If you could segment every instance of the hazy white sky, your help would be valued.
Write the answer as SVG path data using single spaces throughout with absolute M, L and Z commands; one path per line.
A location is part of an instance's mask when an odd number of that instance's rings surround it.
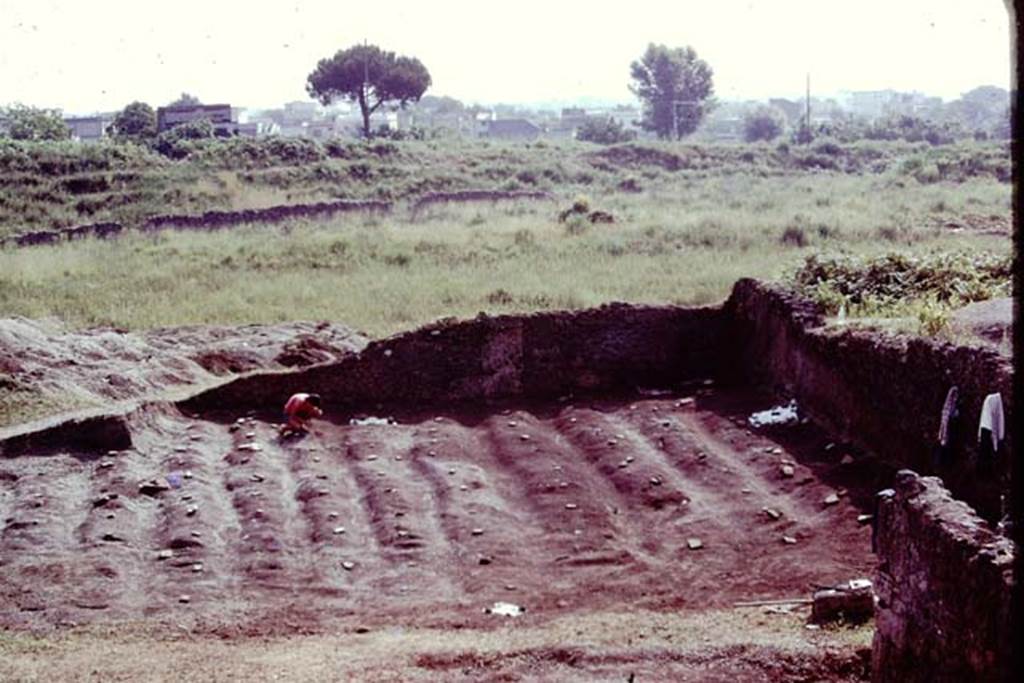
M 629 64 L 652 42 L 675 46 L 692 45 L 713 69 L 716 95 L 726 99 L 793 96 L 803 92 L 805 74 L 810 71 L 813 91 L 822 94 L 861 89 L 915 90 L 952 99 L 977 85 L 1011 86 L 1011 24 L 1003 0 L 639 0 L 606 3 L 599 0 L 358 0 L 161 0 L 0 0 L 0 104 L 18 102 L 79 113 L 118 109 L 134 99 L 161 106 L 186 90 L 206 102 L 226 102 L 238 106 L 269 106 L 305 98 L 304 81 L 319 59 L 364 40 L 399 53 L 420 58 L 433 76 L 430 94 L 453 96 L 468 103 L 527 102 L 593 97 L 628 101 Z

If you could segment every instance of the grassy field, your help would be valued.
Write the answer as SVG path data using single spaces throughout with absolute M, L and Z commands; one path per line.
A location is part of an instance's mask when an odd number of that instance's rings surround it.
M 93 680 L 116 681 L 155 680 L 420 681 L 453 680 L 498 680 L 623 681 L 633 672 L 638 680 L 727 680 L 730 672 L 768 676 L 783 662 L 805 676 L 791 672 L 793 679 L 810 680 L 836 674 L 825 663 L 856 659 L 856 653 L 870 646 L 874 624 L 836 626 L 808 632 L 804 613 L 770 614 L 748 608 L 685 613 L 624 612 L 575 615 L 526 624 L 511 622 L 488 631 L 391 627 L 358 634 L 347 632 L 283 637 L 245 637 L 228 640 L 193 635 L 187 631 L 141 623 L 76 628 L 48 638 L 0 633 L 0 678 L 7 680 Z
M 326 222 L 298 221 L 280 226 L 248 226 L 216 233 L 173 233 L 0 251 L 0 311 L 33 318 L 54 316 L 78 326 L 110 325 L 132 329 L 191 323 L 234 323 L 313 319 L 340 320 L 377 337 L 445 316 L 591 306 L 612 300 L 701 304 L 722 300 L 738 277 L 780 278 L 813 252 L 842 250 L 862 254 L 984 248 L 1008 254 L 1011 244 L 1006 237 L 951 233 L 943 224 L 962 214 L 1009 216 L 1010 190 L 1005 184 L 981 179 L 945 186 L 874 176 L 822 173 L 767 177 L 741 174 L 666 184 L 647 192 L 590 195 L 590 207 L 614 214 L 615 224 L 592 224 L 578 216 L 560 223 L 557 214 L 570 203 L 541 201 L 436 207 L 414 218 L 402 209 L 383 217 L 353 215 Z

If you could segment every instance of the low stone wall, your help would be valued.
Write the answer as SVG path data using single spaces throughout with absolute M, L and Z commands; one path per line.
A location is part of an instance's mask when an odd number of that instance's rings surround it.
M 1012 362 L 991 349 L 959 346 L 927 339 L 899 337 L 824 327 L 824 319 L 814 305 L 777 287 L 747 279 L 739 281 L 725 307 L 731 330 L 733 374 L 744 381 L 757 380 L 770 383 L 796 398 L 803 409 L 833 433 L 882 457 L 896 469 L 905 468 L 941 476 L 957 498 L 964 500 L 992 522 L 1000 515 L 1000 496 L 1012 449 Z M 976 470 L 978 424 L 984 396 L 997 391 L 1002 394 L 1008 435 L 995 474 L 980 477 Z M 959 387 L 961 418 L 953 441 L 954 461 L 939 471 L 931 463 L 947 389 L 953 384 Z
M 169 214 L 153 216 L 145 220 L 138 228 L 140 232 L 151 233 L 169 229 L 206 231 L 228 228 L 248 223 L 265 223 L 274 224 L 297 218 L 326 219 L 342 213 L 361 211 L 374 212 L 389 212 L 392 208 L 392 203 L 376 200 L 337 200 L 326 202 L 280 205 L 259 209 L 247 209 L 236 211 L 207 211 L 201 214 Z M 117 222 L 100 222 L 53 230 L 45 230 L 29 232 L 0 241 L 0 247 L 9 246 L 22 247 L 55 244 L 63 241 L 92 237 L 103 239 L 119 236 L 128 229 Z
M 998 681 L 1009 680 L 1011 648 L 1014 637 L 1010 606 L 1013 548 L 1011 540 L 995 534 L 965 503 L 953 499 L 937 477 L 921 477 L 909 470 L 899 471 L 891 496 L 880 496 L 877 512 L 876 548 L 879 564 L 875 585 L 878 600 L 872 656 L 873 680 L 885 682 Z
M 331 408 L 368 409 L 377 404 L 416 404 L 516 397 L 555 397 L 575 392 L 670 386 L 683 380 L 712 377 L 721 370 L 724 324 L 721 307 L 685 308 L 670 306 L 651 307 L 616 304 L 584 311 L 491 317 L 483 315 L 468 321 L 438 324 L 369 344 L 361 353 L 333 364 L 323 365 L 298 373 L 260 373 L 230 382 L 181 403 L 182 408 L 194 411 L 218 409 L 259 409 L 282 405 L 290 394 L 300 390 L 320 393 Z

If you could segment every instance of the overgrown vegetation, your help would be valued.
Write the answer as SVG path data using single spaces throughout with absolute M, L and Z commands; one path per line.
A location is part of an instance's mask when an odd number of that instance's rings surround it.
M 920 332 L 932 337 L 944 331 L 951 311 L 968 303 L 1011 295 L 1013 258 L 1008 252 L 961 250 L 932 251 L 921 253 L 893 252 L 877 255 L 808 255 L 801 266 L 792 273 L 791 280 L 796 289 L 816 301 L 831 315 L 841 312 L 852 317 L 892 318 L 911 317 L 917 320 Z

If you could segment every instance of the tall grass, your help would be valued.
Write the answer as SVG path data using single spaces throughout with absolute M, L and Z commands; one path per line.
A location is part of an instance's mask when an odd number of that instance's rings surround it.
M 351 215 L 323 223 L 299 221 L 275 227 L 252 226 L 216 233 L 166 233 L 153 237 L 130 235 L 112 242 L 91 241 L 0 252 L 0 314 L 60 318 L 81 326 L 104 324 L 134 329 L 178 324 L 268 322 L 301 319 L 336 319 L 374 336 L 397 332 L 440 317 L 592 306 L 611 300 L 694 305 L 722 300 L 738 277 L 778 278 L 801 263 L 805 255 L 824 248 L 871 255 L 895 248 L 917 251 L 941 247 L 983 244 L 1009 251 L 1009 239 L 950 236 L 934 218 L 934 203 L 941 199 L 952 212 L 1007 213 L 1008 187 L 990 180 L 951 186 L 940 196 L 933 185 L 900 186 L 888 178 L 832 174 L 780 177 L 739 174 L 704 181 L 665 183 L 639 193 L 591 194 L 591 208 L 611 212 L 617 220 L 611 225 L 580 223 L 579 231 L 567 231 L 556 215 L 564 206 L 547 202 L 436 206 L 414 218 L 401 211 L 384 218 Z

